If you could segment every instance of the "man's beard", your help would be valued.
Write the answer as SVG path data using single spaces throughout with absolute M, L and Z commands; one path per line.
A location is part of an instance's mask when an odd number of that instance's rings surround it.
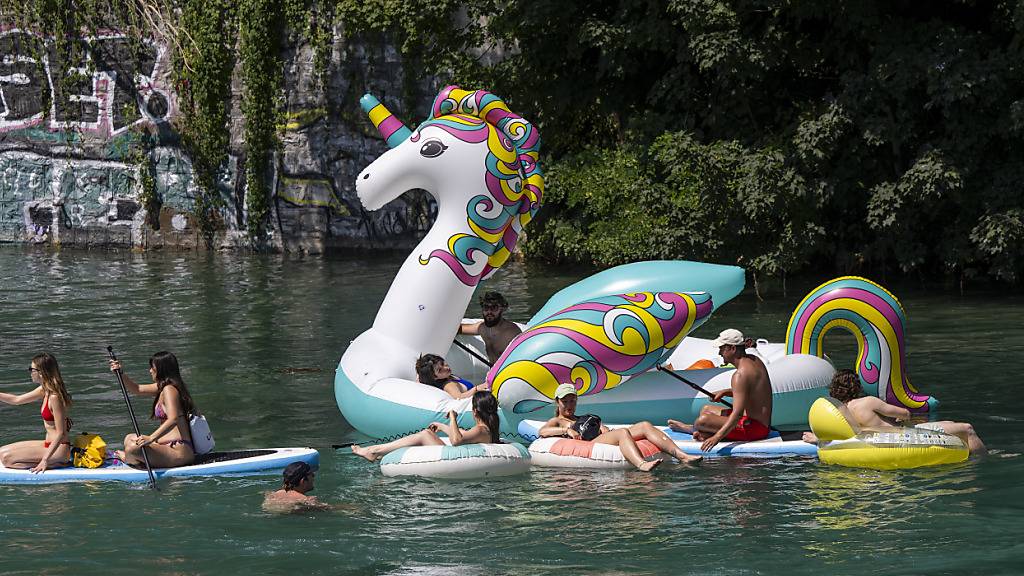
M 500 323 L 502 319 L 502 315 L 498 314 L 489 320 L 486 316 L 483 320 L 485 326 L 491 328 L 495 327 L 499 323 Z

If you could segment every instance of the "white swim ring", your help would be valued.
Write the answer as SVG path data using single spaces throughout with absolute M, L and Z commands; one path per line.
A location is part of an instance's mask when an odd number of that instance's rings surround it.
M 381 461 L 381 472 L 387 476 L 416 476 L 433 478 L 462 479 L 509 476 L 525 473 L 530 469 L 531 455 L 525 447 L 518 443 L 477 443 L 454 446 L 447 445 L 435 446 L 417 446 L 398 449 L 384 456 Z

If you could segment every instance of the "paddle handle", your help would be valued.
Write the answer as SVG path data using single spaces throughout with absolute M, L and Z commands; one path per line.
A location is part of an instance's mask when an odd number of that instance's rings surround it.
M 661 365 L 657 365 L 658 370 L 662 371 L 677 379 L 712 398 L 714 395 L 702 387 L 681 376 L 673 371 L 668 369 Z M 728 402 L 721 398 L 718 402 L 719 402 L 731 409 L 733 406 Z M 780 433 L 782 432 L 775 427 L 769 424 L 769 429 L 776 432 Z
M 452 342 L 460 348 L 476 359 L 489 367 L 492 367 L 492 363 L 480 355 L 475 350 L 459 341 L 460 340 L 456 339 Z
M 688 385 L 692 388 L 704 394 L 713 399 L 714 395 L 710 392 L 702 387 L 683 377 L 673 371 L 666 368 L 662 365 L 658 365 L 657 368 L 661 371 Z M 723 399 L 717 401 L 732 409 L 732 404 Z
M 122 369 L 117 369 L 115 374 L 124 398 L 136 436 L 142 436 L 131 404 L 129 395 L 123 380 Z M 153 489 L 159 491 L 153 471 L 145 447 L 142 447 L 142 454 L 151 485 Z M 118 361 L 113 351 L 112 346 L 108 346 L 107 350 L 110 360 Z

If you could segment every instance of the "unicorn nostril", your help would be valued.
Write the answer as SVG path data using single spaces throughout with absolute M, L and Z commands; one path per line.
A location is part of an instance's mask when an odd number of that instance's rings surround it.
M 364 180 L 369 178 L 370 175 L 367 173 L 368 174 L 364 174 L 363 177 Z

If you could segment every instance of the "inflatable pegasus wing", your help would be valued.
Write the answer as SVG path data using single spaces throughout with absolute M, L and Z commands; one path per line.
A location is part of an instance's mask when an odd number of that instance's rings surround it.
M 488 373 L 487 379 L 502 408 L 518 413 L 527 412 L 552 401 L 556 387 L 561 383 L 572 382 L 580 395 L 593 395 L 616 387 L 633 377 L 653 369 L 667 357 L 683 338 L 707 319 L 713 310 L 712 298 L 708 293 L 638 292 L 598 297 L 572 305 L 531 326 L 514 339 Z

